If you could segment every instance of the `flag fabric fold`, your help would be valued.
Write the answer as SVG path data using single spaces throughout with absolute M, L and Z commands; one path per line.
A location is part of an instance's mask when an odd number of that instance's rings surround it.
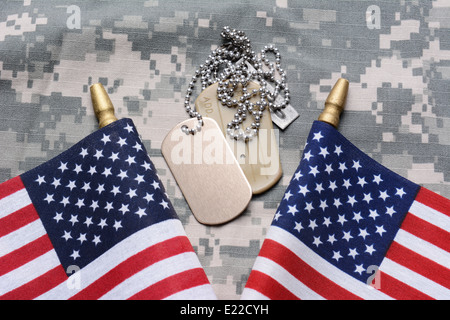
M 203 269 L 165 192 L 164 188 L 131 120 L 121 119 L 93 133 L 57 157 L 31 170 L 0 185 L 0 299 L 217 299 Z
M 417 185 L 382 166 L 361 151 L 331 126 L 317 120 L 313 125 L 305 147 L 302 159 L 279 205 L 243 292 L 241 299 L 450 299 L 450 200 Z

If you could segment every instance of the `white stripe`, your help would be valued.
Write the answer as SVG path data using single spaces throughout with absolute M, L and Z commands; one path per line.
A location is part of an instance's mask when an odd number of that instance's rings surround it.
M 129 298 L 137 293 L 158 282 L 181 272 L 196 268 L 202 268 L 194 252 L 185 252 L 157 262 L 138 272 L 115 287 L 99 299 L 104 300 L 124 300 Z
M 400 229 L 394 239 L 394 241 L 411 250 L 445 267 L 450 268 L 450 253 L 420 238 L 404 230 Z
M 318 272 L 343 288 L 364 299 L 392 299 L 383 293 L 376 290 L 362 282 L 342 271 L 321 257 L 291 234 L 283 229 L 275 226 L 271 226 L 268 232 L 267 237 L 285 246 L 293 252 L 302 260 Z
M 409 210 L 410 213 L 436 226 L 449 232 L 450 232 L 450 217 L 417 201 L 414 201 L 411 206 Z
M 19 287 L 44 274 L 50 270 L 60 265 L 60 263 L 55 251 L 51 250 L 29 262 L 23 265 L 0 277 L 0 296 Z
M 28 205 L 32 203 L 26 190 L 27 189 L 22 189 L 0 200 L 0 219 L 19 210 Z
M 46 231 L 41 221 L 38 219 L 28 224 L 23 227 L 4 236 L 0 238 L 0 257 L 12 252 L 12 251 L 16 250 L 29 243 L 46 234 Z
M 125 260 L 145 249 L 162 241 L 178 236 L 185 236 L 185 232 L 181 222 L 177 219 L 171 219 L 150 226 L 136 232 L 113 247 L 86 266 L 81 271 L 81 286 L 78 288 L 69 288 L 65 282 L 37 298 L 38 299 L 52 300 L 57 299 L 66 300 L 78 293 Z
M 438 299 L 442 299 L 447 300 L 450 296 L 450 290 L 415 272 L 387 258 L 384 258 L 380 266 L 380 270 L 400 281 L 428 295 L 433 298 Z M 383 284 L 381 281 L 380 285 L 382 288 Z
M 303 300 L 323 300 L 324 298 L 312 290 L 301 282 L 285 269 L 281 266 L 275 262 L 267 258 L 259 256 L 256 260 L 253 269 L 261 272 L 268 275 L 279 283 L 294 295 Z
M 241 300 L 270 300 L 268 297 L 261 293 L 253 289 L 249 288 L 244 288 L 241 298 Z
M 183 290 L 165 298 L 164 300 L 215 300 L 217 299 L 211 285 L 209 284 L 206 284 L 198 286 L 184 290 Z

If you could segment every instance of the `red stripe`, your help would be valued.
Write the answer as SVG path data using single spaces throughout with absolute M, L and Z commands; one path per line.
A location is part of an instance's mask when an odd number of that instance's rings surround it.
M 278 264 L 288 271 L 296 278 L 304 284 L 323 297 L 332 300 L 337 299 L 348 300 L 361 299 L 361 298 L 348 291 L 327 278 L 306 263 L 290 250 L 278 243 L 267 238 L 264 242 L 259 255 L 270 259 Z
M 448 216 L 450 216 L 450 199 L 447 199 L 425 188 L 421 187 L 415 199 L 415 200 L 432 208 Z
M 432 300 L 433 298 L 414 288 L 400 281 L 381 271 L 380 270 L 379 290 L 384 293 L 393 298 L 399 300 Z
M 154 245 L 134 255 L 121 263 L 80 292 L 69 299 L 74 300 L 92 300 L 97 299 L 136 273 L 157 262 L 184 252 L 193 252 L 193 249 L 187 237 L 183 236 L 178 236 Z
M 150 286 L 138 293 L 129 298 L 129 300 L 160 300 L 178 292 L 194 287 L 210 283 L 203 269 L 201 268 L 194 268 L 196 269 L 187 270 L 171 276 L 164 279 Z
M 55 287 L 61 283 L 67 280 L 68 277 L 65 272 L 63 267 L 60 265 L 24 285 L 9 292 L 0 297 L 0 300 L 30 300 L 35 298 L 41 295 Z
M 401 226 L 401 230 L 402 229 L 448 252 L 450 252 L 450 233 L 412 214 L 407 214 Z
M 386 255 L 386 257 L 407 268 L 417 273 L 422 275 L 427 278 L 446 287 L 446 288 L 450 288 L 450 269 L 447 268 L 427 258 L 422 256 L 407 248 L 393 241 Z
M 253 289 L 261 293 L 267 297 L 272 300 L 299 300 L 299 298 L 287 289 L 274 279 L 266 274 L 256 270 L 253 270 L 250 275 L 246 284 L 246 288 Z
M 6 181 L 1 184 L 0 185 L 0 199 L 4 198 L 24 188 L 25 188 L 21 179 L 20 176 L 16 177 Z
M 48 235 L 44 235 L 39 238 L 11 252 L 0 258 L 0 276 L 1 276 L 31 261 L 53 249 L 53 247 Z
M 25 207 L 13 213 L 12 213 L 5 217 L 0 219 L 0 237 L 4 236 L 40 218 L 39 217 L 33 205 L 34 204 L 30 204 Z

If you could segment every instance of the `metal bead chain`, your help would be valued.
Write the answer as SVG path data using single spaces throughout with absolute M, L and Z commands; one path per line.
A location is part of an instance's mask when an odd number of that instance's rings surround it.
M 258 133 L 264 110 L 268 108 L 274 112 L 286 107 L 290 101 L 290 94 L 286 82 L 286 73 L 281 67 L 281 56 L 277 48 L 271 45 L 261 50 L 259 59 L 252 49 L 250 42 L 244 32 L 226 26 L 220 35 L 228 42 L 219 48 L 211 52 L 204 64 L 199 66 L 191 80 L 185 96 L 185 109 L 190 117 L 197 117 L 198 121 L 197 125 L 190 129 L 185 125 L 180 129 L 187 134 L 194 134 L 200 131 L 203 125 L 202 116 L 190 106 L 190 101 L 197 79 L 201 78 L 202 91 L 218 81 L 217 97 L 223 106 L 230 108 L 237 108 L 234 118 L 227 125 L 227 134 L 234 139 L 248 141 L 255 137 Z M 247 119 L 247 115 L 253 116 L 253 123 L 243 131 L 241 127 L 242 122 Z M 251 80 L 260 84 L 260 89 L 247 90 L 248 85 Z M 238 99 L 232 98 L 237 87 L 242 88 L 242 96 Z M 271 63 L 265 55 L 270 52 L 275 55 L 275 64 Z M 281 103 L 276 105 L 275 101 L 280 92 L 285 93 Z M 274 88 L 272 93 L 267 87 L 268 82 L 272 83 Z M 259 96 L 259 100 L 255 102 L 250 102 L 251 98 Z M 247 63 L 254 67 L 253 71 L 249 70 Z M 275 76 L 275 72 L 280 76 L 278 80 Z

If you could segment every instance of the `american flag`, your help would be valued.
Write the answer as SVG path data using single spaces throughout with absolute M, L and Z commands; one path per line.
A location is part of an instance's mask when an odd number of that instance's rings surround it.
M 316 121 L 313 125 L 305 147 L 302 159 L 280 203 L 242 295 L 243 299 L 430 299 L 450 299 L 450 200 L 413 183 L 382 166 L 358 149 L 327 123 Z
M 0 299 L 216 299 L 212 288 L 158 177 L 154 166 L 149 158 L 131 119 L 123 119 L 93 133 L 59 156 L 27 172 L 0 185 Z

